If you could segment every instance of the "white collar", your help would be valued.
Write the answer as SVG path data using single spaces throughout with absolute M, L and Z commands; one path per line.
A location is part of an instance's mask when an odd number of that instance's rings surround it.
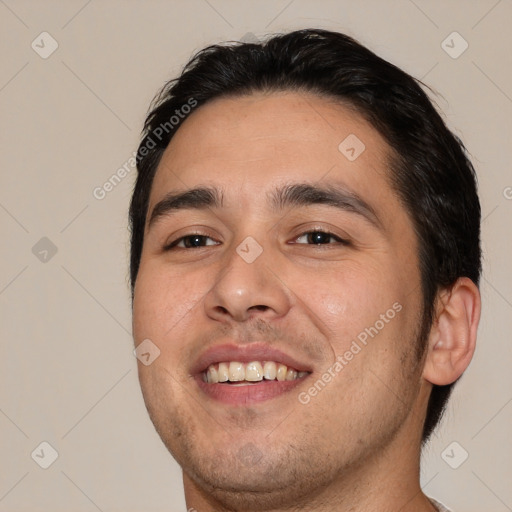
M 429 498 L 432 503 L 437 509 L 440 512 L 451 512 L 450 509 L 449 509 L 441 503 L 432 498 Z

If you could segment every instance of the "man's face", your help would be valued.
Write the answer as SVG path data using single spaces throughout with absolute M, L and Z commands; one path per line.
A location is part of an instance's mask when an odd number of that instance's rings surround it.
M 156 205 L 167 196 L 198 187 L 216 188 L 222 196 L 222 205 L 194 208 L 190 202 L 172 210 L 161 208 L 146 231 L 134 298 L 133 323 L 136 345 L 148 338 L 161 350 L 160 356 L 149 366 L 139 365 L 140 384 L 151 419 L 167 447 L 183 468 L 186 477 L 215 496 L 232 496 L 241 491 L 272 491 L 274 496 L 311 494 L 330 481 L 383 455 L 398 439 L 419 441 L 422 419 L 420 412 L 421 365 L 415 355 L 422 306 L 417 243 L 412 223 L 389 184 L 388 147 L 380 135 L 357 113 L 320 97 L 289 92 L 216 100 L 199 108 L 185 121 L 169 144 L 157 171 L 150 196 L 148 223 Z M 302 189 L 296 194 L 285 194 L 296 185 L 308 185 L 345 194 L 336 205 Z M 239 382 L 241 366 L 248 378 L 259 379 L 266 366 L 268 380 Z M 210 380 L 223 379 L 225 366 L 226 362 L 230 382 L 205 382 L 208 366 Z M 272 362 L 288 366 L 274 376 Z M 251 366 L 234 363 L 260 362 Z

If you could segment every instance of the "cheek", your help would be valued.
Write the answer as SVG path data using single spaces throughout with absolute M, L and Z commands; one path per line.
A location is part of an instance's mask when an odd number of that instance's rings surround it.
M 153 339 L 162 343 L 186 322 L 190 315 L 202 300 L 208 290 L 208 284 L 204 278 L 205 276 L 199 273 L 191 273 L 187 274 L 172 272 L 166 266 L 156 262 L 150 262 L 141 264 L 135 287 L 133 309 L 133 328 L 134 338 L 138 342 L 146 338 Z
M 382 277 L 387 274 L 369 265 L 362 265 L 355 261 L 345 261 L 343 265 L 328 272 L 322 272 L 310 273 L 308 279 L 304 279 L 304 273 L 293 275 L 293 289 L 299 301 L 304 303 L 320 323 L 320 327 L 334 343 L 341 343 L 349 341 L 363 329 L 379 320 L 379 315 L 386 312 L 394 303 L 399 295 L 396 284 Z
M 411 276 L 401 275 L 393 262 L 386 266 L 367 261 L 366 265 L 355 260 L 346 262 L 335 271 L 311 273 L 306 281 L 303 274 L 293 276 L 293 289 L 299 301 L 303 303 L 310 312 L 309 316 L 315 320 L 319 329 L 325 334 L 334 355 L 343 355 L 350 351 L 346 358 L 362 360 L 374 357 L 384 363 L 388 358 L 390 363 L 399 359 L 398 355 L 403 353 L 404 343 L 410 343 L 417 320 L 417 294 L 411 294 Z

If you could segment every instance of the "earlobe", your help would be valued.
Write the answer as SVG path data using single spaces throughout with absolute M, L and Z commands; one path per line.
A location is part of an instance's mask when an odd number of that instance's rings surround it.
M 439 293 L 436 314 L 429 337 L 427 353 L 423 373 L 423 378 L 433 384 L 440 385 L 447 385 L 456 381 L 467 368 L 474 354 L 476 343 L 477 330 L 480 317 L 481 305 L 480 294 L 478 288 L 469 278 L 464 277 L 458 279 L 451 289 Z

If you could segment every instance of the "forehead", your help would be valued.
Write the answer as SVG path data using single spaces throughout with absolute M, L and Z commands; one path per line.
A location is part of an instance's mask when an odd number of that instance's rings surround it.
M 377 131 L 354 110 L 337 102 L 311 94 L 288 92 L 254 93 L 242 97 L 216 99 L 198 108 L 182 125 L 172 139 L 162 158 L 153 183 L 150 200 L 150 208 L 170 191 L 187 189 L 202 185 L 216 185 L 224 191 L 228 205 L 231 192 L 239 204 L 257 193 L 263 198 L 266 192 L 278 185 L 295 181 L 325 184 L 337 184 L 357 193 L 378 207 L 380 203 L 388 209 L 401 208 L 388 182 L 390 148 Z

